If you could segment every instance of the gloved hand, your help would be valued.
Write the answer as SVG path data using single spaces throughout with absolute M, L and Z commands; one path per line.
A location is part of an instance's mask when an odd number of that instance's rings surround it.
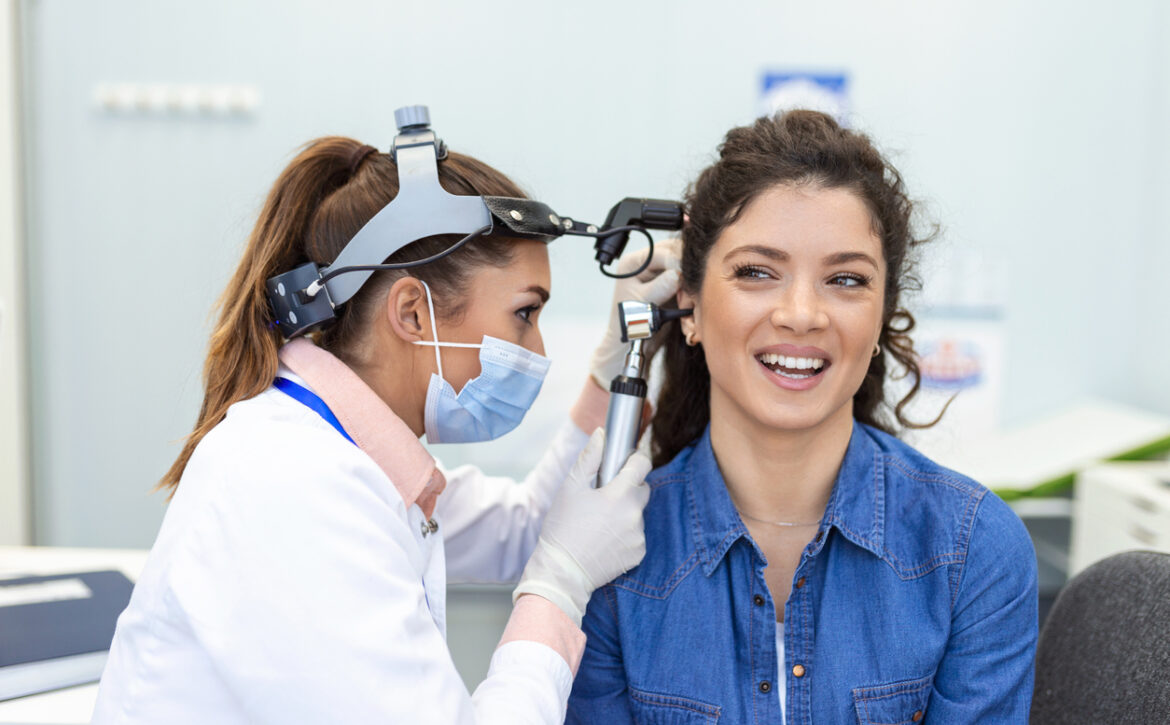
M 650 493 L 643 480 L 651 467 L 650 460 L 636 451 L 613 480 L 598 490 L 591 487 L 602 462 L 605 437 L 603 429 L 597 429 L 574 465 L 545 518 L 540 538 L 513 594 L 513 602 L 524 594 L 536 594 L 549 600 L 563 611 L 579 626 L 593 591 L 638 564 L 645 554 L 643 511 Z
M 674 238 L 655 244 L 654 255 L 648 268 L 635 277 L 615 281 L 613 301 L 610 307 L 610 319 L 605 337 L 594 353 L 591 362 L 590 371 L 593 378 L 604 390 L 608 390 L 612 379 L 622 372 L 625 356 L 628 350 L 628 343 L 621 342 L 621 330 L 617 307 L 619 303 L 629 300 L 644 301 L 659 305 L 673 298 L 680 285 L 682 239 Z M 617 262 L 617 273 L 630 273 L 644 262 L 647 252 L 645 248 L 624 254 Z

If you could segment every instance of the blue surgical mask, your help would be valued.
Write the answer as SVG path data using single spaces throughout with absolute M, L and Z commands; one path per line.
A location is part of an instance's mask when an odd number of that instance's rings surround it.
M 515 344 L 485 335 L 481 344 L 439 342 L 430 290 L 424 281 L 432 330 L 436 332 L 436 341 L 415 341 L 414 344 L 434 346 L 438 373 L 431 376 L 428 386 L 424 414 L 424 428 L 428 443 L 460 443 L 493 440 L 512 430 L 519 424 L 538 394 L 550 364 L 550 359 Z M 481 374 L 467 382 L 458 395 L 443 376 L 439 347 L 479 348 Z

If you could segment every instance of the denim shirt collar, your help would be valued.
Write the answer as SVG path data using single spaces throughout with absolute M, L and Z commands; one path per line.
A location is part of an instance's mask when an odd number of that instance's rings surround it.
M 823 548 L 830 528 L 834 528 L 853 543 L 878 557 L 882 556 L 885 535 L 884 510 L 884 470 L 881 451 L 865 425 L 854 421 L 849 444 L 816 536 L 806 550 L 809 556 L 815 555 Z M 714 455 L 709 426 L 695 444 L 686 466 L 686 476 L 693 535 L 704 573 L 709 577 L 734 543 L 741 538 L 752 539 L 731 500 Z

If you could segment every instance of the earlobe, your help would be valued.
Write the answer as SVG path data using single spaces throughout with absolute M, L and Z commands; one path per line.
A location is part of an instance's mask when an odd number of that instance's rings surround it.
M 693 346 L 700 341 L 696 333 L 696 329 L 700 322 L 701 311 L 697 300 L 693 295 L 682 290 L 677 293 L 677 302 L 679 309 L 693 309 L 692 315 L 685 317 L 680 320 L 680 326 L 685 339 L 688 346 Z
M 411 343 L 416 341 L 432 339 L 425 291 L 420 281 L 413 277 L 405 277 L 395 281 L 386 297 L 385 310 L 389 324 L 395 335 L 405 342 Z

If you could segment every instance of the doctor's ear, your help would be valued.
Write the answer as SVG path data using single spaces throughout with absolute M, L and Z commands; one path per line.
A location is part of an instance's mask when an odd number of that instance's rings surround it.
M 388 292 L 384 308 L 387 319 L 395 335 L 405 342 L 434 339 L 431 327 L 427 295 L 423 283 L 417 278 L 408 276 L 396 280 Z

